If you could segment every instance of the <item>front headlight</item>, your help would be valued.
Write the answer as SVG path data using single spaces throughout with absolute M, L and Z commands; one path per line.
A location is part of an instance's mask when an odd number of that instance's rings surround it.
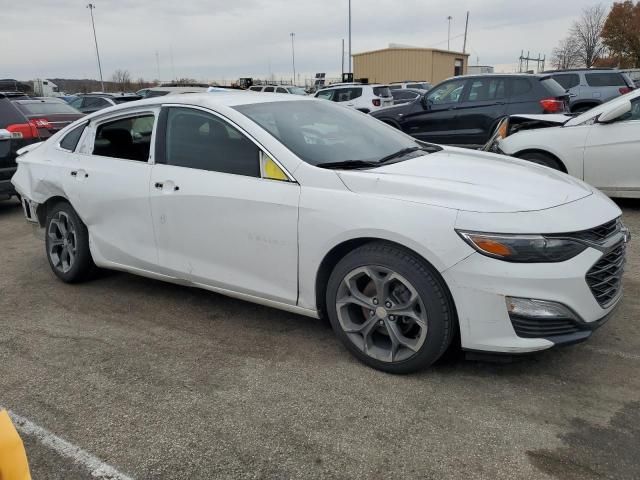
M 547 237 L 540 235 L 494 234 L 457 230 L 458 234 L 471 246 L 481 254 L 504 261 L 522 263 L 545 263 L 566 261 L 576 256 L 588 247 L 584 244 L 570 239 Z

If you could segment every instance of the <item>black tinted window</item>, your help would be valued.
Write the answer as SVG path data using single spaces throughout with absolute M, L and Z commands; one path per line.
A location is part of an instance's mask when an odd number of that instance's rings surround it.
M 166 140 L 166 163 L 170 165 L 196 169 L 256 177 L 260 177 L 259 156 L 259 148 L 245 136 L 231 125 L 212 115 L 201 111 L 185 108 L 170 108 L 167 117 Z
M 333 99 L 334 101 L 339 102 L 349 101 L 359 97 L 362 95 L 362 88 L 358 87 L 356 88 L 343 88 L 335 90 L 335 95 Z
M 522 78 L 511 79 L 512 89 L 511 97 L 521 97 L 526 95 L 531 92 L 532 86 L 530 80 Z
M 267 87 L 262 91 L 267 92 L 274 92 L 274 87 Z
M 154 115 L 146 114 L 117 120 L 99 125 L 97 129 L 94 143 L 93 154 L 108 157 L 145 162 L 147 162 L 149 157 L 151 137 L 154 123 Z
M 506 79 L 502 78 L 481 78 L 472 81 L 469 91 L 467 101 L 474 102 L 488 101 L 502 99 L 506 98 L 506 91 L 505 87 Z
M 84 124 L 77 127 L 72 130 L 64 137 L 60 143 L 60 147 L 66 150 L 71 151 L 75 151 L 76 147 L 85 128 L 87 124 Z
M 403 89 L 401 90 L 397 90 L 392 92 L 393 97 L 396 99 L 402 99 L 411 100 L 416 99 L 419 95 L 419 94 L 409 91 Z
M 276 91 L 276 93 L 285 93 L 285 94 L 289 92 L 285 89 L 281 87 L 278 87 Z
M 27 123 L 27 121 L 23 114 L 18 110 L 14 106 L 10 100 L 4 98 L 0 98 L 0 128 L 4 128 L 9 125 L 14 124 Z
M 616 86 L 627 86 L 625 81 L 622 75 L 619 73 L 610 72 L 612 73 L 591 73 L 585 74 L 586 80 L 588 85 L 593 87 Z
M 83 108 L 105 108 L 112 105 L 108 101 L 103 98 L 99 97 L 85 97 L 82 104 Z
M 154 90 L 150 90 L 147 94 L 145 98 L 149 98 L 163 96 L 169 94 L 169 91 L 162 91 Z
M 564 88 L 567 90 L 574 87 L 579 85 L 580 82 L 579 75 L 575 74 L 563 74 L 561 75 L 553 75 L 553 79 L 557 82 Z
M 555 97 L 566 96 L 566 89 L 563 87 L 551 77 L 544 77 L 541 81 L 540 80 L 541 84 L 550 95 Z

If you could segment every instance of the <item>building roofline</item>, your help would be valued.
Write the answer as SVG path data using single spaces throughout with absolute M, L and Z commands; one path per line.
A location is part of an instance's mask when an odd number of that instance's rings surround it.
M 414 47 L 389 47 L 375 50 L 360 52 L 352 54 L 352 57 L 360 56 L 374 53 L 390 51 L 412 51 L 433 52 L 451 54 L 469 57 L 470 53 L 466 53 L 448 50 L 430 48 Z

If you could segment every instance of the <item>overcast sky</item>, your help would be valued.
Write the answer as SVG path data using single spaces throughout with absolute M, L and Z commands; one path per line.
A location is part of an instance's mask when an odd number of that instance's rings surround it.
M 270 71 L 278 78 L 291 76 L 291 32 L 295 32 L 296 69 L 305 79 L 320 71 L 339 75 L 341 64 L 341 38 L 347 39 L 347 0 L 95 0 L 95 21 L 105 81 L 118 69 L 128 69 L 133 78 L 157 79 L 156 50 L 159 54 L 160 78 L 191 77 L 203 80 L 232 80 L 242 76 L 267 77 Z M 451 46 L 452 50 L 462 50 L 465 12 L 470 11 L 468 47 L 472 64 L 502 65 L 516 63 L 521 50 L 550 55 L 552 50 L 584 7 L 594 5 L 598 0 L 540 0 L 529 2 L 516 0 L 352 0 L 352 49 L 353 53 L 385 47 L 392 43 L 447 48 L 447 16 L 452 15 Z M 17 8 L 15 0 L 0 0 L 0 78 L 98 78 L 97 66 L 87 0 L 33 0 Z

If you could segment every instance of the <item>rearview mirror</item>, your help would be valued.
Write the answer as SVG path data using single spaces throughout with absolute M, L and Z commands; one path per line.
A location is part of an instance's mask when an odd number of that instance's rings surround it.
M 600 115 L 597 119 L 598 123 L 610 123 L 618 119 L 624 115 L 630 112 L 632 107 L 630 100 L 625 100 L 625 101 L 611 108 Z
M 0 141 L 4 141 L 12 139 L 11 138 L 11 132 L 5 129 L 0 129 Z

